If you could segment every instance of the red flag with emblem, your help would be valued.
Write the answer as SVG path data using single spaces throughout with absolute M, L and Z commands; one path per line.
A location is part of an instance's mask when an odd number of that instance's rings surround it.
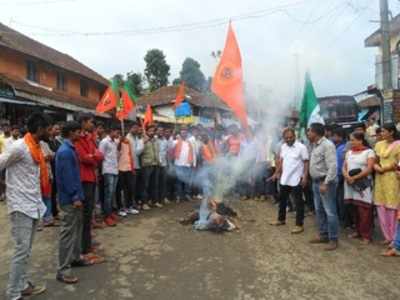
M 96 112 L 100 113 L 104 113 L 115 108 L 116 108 L 119 98 L 119 86 L 117 80 L 113 79 L 110 84 L 110 85 L 105 92 L 102 97 L 96 108 Z
M 244 128 L 248 128 L 248 124 L 247 113 L 244 98 L 243 77 L 241 57 L 240 50 L 231 24 L 230 22 L 228 33 L 224 50 L 222 54 L 221 59 L 212 81 L 212 91 L 226 103 L 230 107 L 241 123 Z

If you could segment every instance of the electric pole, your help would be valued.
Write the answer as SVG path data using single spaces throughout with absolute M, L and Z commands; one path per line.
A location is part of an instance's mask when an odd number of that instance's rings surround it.
M 391 59 L 390 38 L 390 34 L 389 13 L 388 0 L 380 0 L 380 11 L 381 27 L 382 39 L 381 43 L 382 59 L 382 69 L 383 89 L 384 91 L 392 89 L 392 68 Z

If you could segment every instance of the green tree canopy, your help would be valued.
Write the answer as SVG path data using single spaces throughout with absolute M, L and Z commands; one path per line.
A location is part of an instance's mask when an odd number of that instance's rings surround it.
M 145 76 L 149 85 L 150 90 L 153 91 L 159 88 L 168 84 L 168 78 L 170 74 L 170 66 L 167 64 L 165 55 L 161 50 L 157 49 L 152 49 L 147 52 L 144 58 L 146 63 L 146 67 L 144 71 Z

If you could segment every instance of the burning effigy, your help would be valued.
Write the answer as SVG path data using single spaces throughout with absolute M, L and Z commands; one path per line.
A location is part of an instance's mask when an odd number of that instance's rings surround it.
M 207 230 L 219 233 L 226 231 L 230 231 L 239 230 L 239 226 L 237 221 L 238 215 L 232 208 L 222 202 L 216 200 L 211 198 L 204 198 L 198 210 L 190 212 L 187 217 L 180 219 L 179 222 L 183 225 L 192 225 L 194 230 Z

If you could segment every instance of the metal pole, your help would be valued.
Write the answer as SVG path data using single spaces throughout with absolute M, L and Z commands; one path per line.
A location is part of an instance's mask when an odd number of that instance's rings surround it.
M 380 9 L 381 27 L 382 39 L 381 43 L 382 59 L 383 84 L 383 90 L 392 90 L 392 68 L 391 59 L 390 38 L 390 34 L 389 13 L 388 0 L 380 0 Z

